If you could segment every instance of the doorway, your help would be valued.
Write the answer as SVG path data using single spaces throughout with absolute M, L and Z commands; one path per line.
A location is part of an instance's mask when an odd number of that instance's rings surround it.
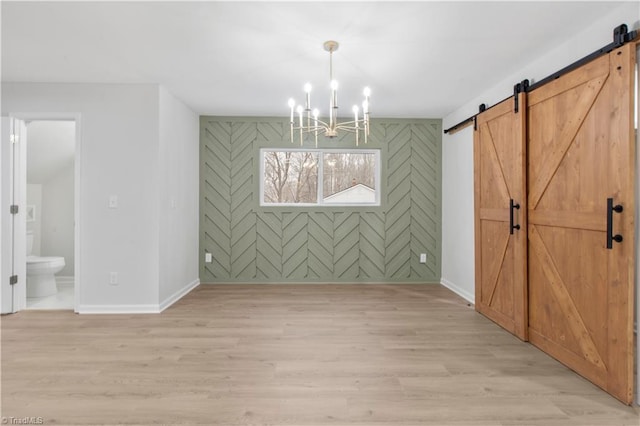
M 9 271 L 8 286 L 3 285 L 2 298 L 2 313 L 13 313 L 25 309 L 67 309 L 77 311 L 81 285 L 79 262 L 80 258 L 79 196 L 80 180 L 80 118 L 78 114 L 11 114 L 9 118 L 3 118 L 3 125 L 8 124 L 9 132 L 3 131 L 3 155 L 10 154 L 2 168 L 3 186 L 3 211 L 13 211 L 9 218 L 3 217 L 2 231 L 10 237 L 3 242 L 3 252 L 12 253 L 8 261 L 3 260 L 2 269 Z M 17 207 L 4 209 L 4 203 Z
M 75 221 L 74 212 L 75 120 L 34 120 L 26 123 L 27 136 L 26 179 L 27 177 L 25 214 L 26 218 L 26 286 L 26 309 L 74 309 L 74 257 Z

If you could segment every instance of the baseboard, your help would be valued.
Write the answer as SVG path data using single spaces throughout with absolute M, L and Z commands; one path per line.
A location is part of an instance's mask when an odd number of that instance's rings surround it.
M 372 281 L 355 281 L 351 282 L 345 281 L 221 281 L 219 282 L 210 282 L 200 283 L 203 285 L 277 285 L 391 285 L 389 286 L 398 285 L 439 285 L 440 283 L 436 281 L 408 281 L 404 282 Z
M 75 282 L 75 277 L 73 276 L 57 276 L 56 274 L 55 278 L 56 284 L 62 286 L 73 286 Z
M 200 280 L 196 279 L 181 289 L 177 291 L 159 304 L 121 305 L 80 305 L 77 310 L 77 313 L 82 314 L 156 314 L 160 313 L 183 297 L 200 284 Z
M 159 305 L 155 304 L 147 304 L 143 305 L 80 305 L 77 310 L 77 314 L 155 314 L 160 313 Z
M 159 308 L 160 313 L 175 303 L 195 288 L 200 284 L 200 280 L 196 279 L 181 289 L 180 289 L 168 297 L 162 302 L 160 303 Z
M 441 284 L 460 296 L 471 303 L 475 303 L 475 295 L 468 292 L 468 291 L 461 288 L 457 285 L 450 281 L 444 278 L 441 279 Z

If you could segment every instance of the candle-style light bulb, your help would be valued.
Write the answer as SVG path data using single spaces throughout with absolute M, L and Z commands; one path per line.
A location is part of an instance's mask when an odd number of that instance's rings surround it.
M 313 115 L 315 123 L 314 124 L 314 128 L 315 128 L 314 132 L 315 136 L 315 143 L 316 149 L 318 146 L 318 121 L 319 111 L 317 108 L 313 110 Z
M 354 105 L 352 109 L 354 113 L 355 121 L 354 120 L 355 125 L 356 141 L 356 146 L 360 145 L 359 144 L 359 131 L 358 112 L 359 110 L 357 105 Z
M 290 108 L 290 122 L 293 123 L 294 119 L 294 114 L 295 100 L 292 98 L 291 97 L 288 101 L 288 105 Z
M 298 112 L 299 116 L 300 139 L 300 143 L 302 147 L 303 144 L 303 112 L 304 110 L 302 106 L 300 105 L 298 105 L 296 111 Z
M 292 144 L 293 142 L 293 138 L 294 118 L 294 111 L 295 101 L 293 98 L 289 98 L 288 103 L 289 108 L 290 106 L 290 140 Z
M 300 121 L 299 125 L 302 126 L 303 113 L 304 109 L 302 106 L 303 105 L 298 105 L 296 109 L 296 111 L 299 115 Z
M 306 83 L 304 86 L 304 90 L 306 94 L 306 103 L 305 108 L 306 110 L 310 110 L 310 94 L 312 87 L 310 83 Z
M 364 129 L 364 143 L 367 144 L 368 140 L 369 130 L 370 126 L 369 119 L 369 102 L 371 91 L 370 87 L 365 87 L 363 92 L 365 99 L 362 104 L 363 109 Z

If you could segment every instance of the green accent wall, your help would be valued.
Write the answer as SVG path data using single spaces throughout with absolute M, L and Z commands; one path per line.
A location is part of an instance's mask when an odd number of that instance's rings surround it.
M 381 206 L 369 207 L 260 207 L 259 202 L 259 149 L 265 147 L 288 148 L 301 146 L 289 143 L 289 125 L 287 119 L 277 118 L 200 116 L 200 278 L 202 283 L 270 282 L 441 282 L 441 119 L 372 119 L 368 145 L 360 144 L 360 148 L 381 149 Z M 319 145 L 323 148 L 355 148 L 355 136 L 344 132 L 334 140 L 321 137 Z M 205 251 L 213 254 L 213 263 L 204 263 Z M 419 253 L 427 253 L 427 264 L 419 263 Z M 315 148 L 311 140 L 303 147 Z

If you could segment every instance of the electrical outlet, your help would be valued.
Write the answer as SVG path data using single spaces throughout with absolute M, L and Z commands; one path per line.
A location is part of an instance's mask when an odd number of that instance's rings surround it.
M 118 273 L 116 272 L 110 272 L 109 279 L 109 284 L 112 285 L 118 285 Z
M 212 253 L 207 252 L 206 254 L 205 252 L 205 263 L 211 263 L 212 261 Z
M 426 263 L 427 259 L 427 254 L 425 253 L 421 253 L 420 255 L 419 262 L 422 263 Z

